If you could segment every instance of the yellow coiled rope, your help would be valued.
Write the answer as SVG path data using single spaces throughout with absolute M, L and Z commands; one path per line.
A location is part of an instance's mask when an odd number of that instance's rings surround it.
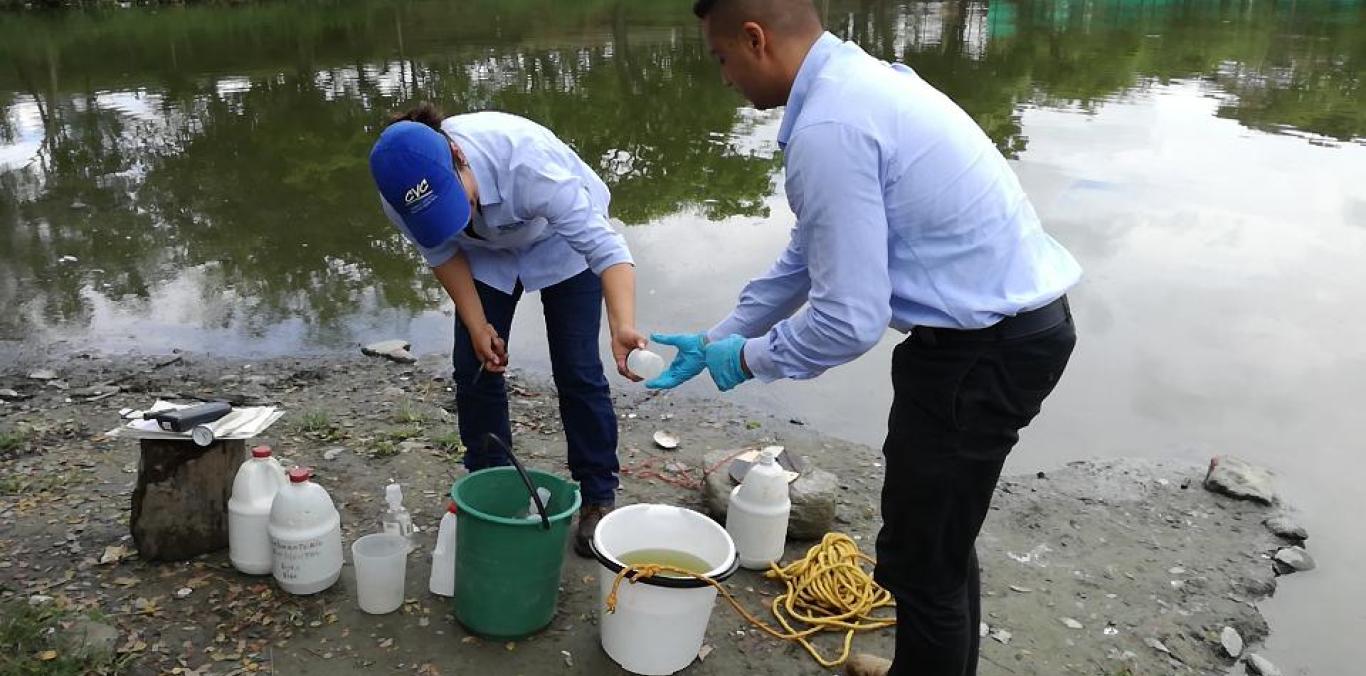
M 837 667 L 849 658 L 855 632 L 884 628 L 895 625 L 895 618 L 874 616 L 876 609 L 895 606 L 889 592 L 877 585 L 864 565 L 873 566 L 874 559 L 860 551 L 857 544 L 846 534 L 828 533 L 800 559 L 784 567 L 772 564 L 764 576 L 783 581 L 787 590 L 772 601 L 771 612 L 786 631 L 779 631 L 750 614 L 722 585 L 706 576 L 670 566 L 646 564 L 625 567 L 616 575 L 606 602 L 608 613 L 616 612 L 619 585 L 624 580 L 630 583 L 665 573 L 700 579 L 717 589 L 737 612 L 753 625 L 776 639 L 799 642 L 823 668 Z M 825 659 L 808 638 L 822 631 L 841 631 L 845 633 L 842 651 L 837 659 Z

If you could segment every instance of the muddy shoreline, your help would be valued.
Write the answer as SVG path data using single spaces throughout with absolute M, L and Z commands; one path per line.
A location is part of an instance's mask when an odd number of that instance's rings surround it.
M 429 550 L 450 483 L 461 473 L 446 358 L 430 354 L 411 366 L 358 355 L 257 360 L 227 359 L 195 354 L 133 355 L 75 354 L 58 359 L 28 350 L 10 354 L 0 369 L 0 389 L 15 393 L 0 408 L 0 601 L 51 603 L 73 618 L 92 615 L 117 633 L 113 647 L 133 673 L 209 673 L 349 674 L 382 670 L 418 673 L 619 673 L 597 645 L 595 564 L 568 555 L 557 618 L 545 632 L 511 645 L 471 638 L 450 616 L 448 601 L 426 594 Z M 1240 668 L 1219 643 L 1225 627 L 1235 629 L 1253 653 L 1268 631 L 1256 604 L 1277 587 L 1270 557 L 1284 543 L 1261 524 L 1280 509 L 1216 495 L 1201 488 L 1205 467 L 1117 460 L 1073 463 L 1049 472 L 1003 478 L 979 544 L 984 589 L 982 674 L 1221 674 Z M 408 601 L 400 612 L 377 618 L 358 612 L 349 566 L 335 588 L 311 598 L 288 598 L 267 579 L 233 572 L 225 551 L 180 564 L 153 564 L 139 560 L 128 534 L 129 498 L 137 469 L 136 443 L 104 437 L 123 407 L 145 408 L 158 396 L 279 404 L 288 414 L 262 438 L 290 462 L 312 466 L 342 512 L 345 542 L 376 529 L 383 484 L 391 478 L 402 483 L 420 532 L 421 551 L 409 561 Z M 882 477 L 878 450 L 828 437 L 795 420 L 748 411 L 725 402 L 649 393 L 614 378 L 624 482 L 618 503 L 667 502 L 701 509 L 702 458 L 708 451 L 780 444 L 840 478 L 835 527 L 857 538 L 869 553 L 878 527 L 877 497 Z M 718 604 L 708 632 L 709 655 L 685 673 L 827 674 L 799 648 L 753 632 L 730 608 Z M 567 475 L 553 387 L 544 376 L 517 372 L 510 377 L 515 443 L 529 465 Z M 750 609 L 759 612 L 780 587 L 751 573 L 740 573 L 728 585 Z M 891 654 L 889 631 L 864 634 L 854 640 L 857 651 Z M 682 439 L 676 452 L 655 448 L 650 436 L 662 428 Z M 127 547 L 128 557 L 101 564 L 109 547 Z M 788 557 L 800 556 L 812 542 L 789 542 Z M 834 636 L 821 645 L 835 651 Z

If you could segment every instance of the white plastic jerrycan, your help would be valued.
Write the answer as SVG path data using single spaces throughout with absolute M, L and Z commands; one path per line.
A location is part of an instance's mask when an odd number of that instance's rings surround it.
M 726 529 L 735 543 L 741 566 L 750 569 L 764 569 L 783 556 L 791 505 L 786 472 L 778 464 L 773 453 L 765 451 L 747 473 L 741 485 L 732 490 L 726 518 Z
M 252 448 L 252 457 L 239 467 L 234 480 L 228 506 L 228 527 L 230 559 L 234 567 L 243 574 L 263 575 L 272 573 L 272 559 L 269 523 L 272 504 L 277 492 L 288 482 L 283 468 L 267 445 Z
M 281 488 L 271 507 L 269 531 L 272 548 L 274 578 L 282 589 L 291 594 L 304 595 L 320 592 L 332 586 L 339 578 L 342 566 L 342 549 L 339 514 L 326 490 L 311 481 L 311 470 L 296 466 L 288 472 L 289 484 Z

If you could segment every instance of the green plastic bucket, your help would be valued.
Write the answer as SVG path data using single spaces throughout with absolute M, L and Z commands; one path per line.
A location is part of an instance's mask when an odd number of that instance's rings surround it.
M 514 467 L 495 467 L 474 472 L 456 481 L 450 493 L 457 506 L 457 534 L 454 606 L 456 619 L 471 632 L 484 637 L 505 640 L 522 638 L 549 625 L 555 613 L 566 544 L 572 519 L 581 502 L 578 485 L 551 474 L 535 470 L 526 470 L 532 485 L 548 489 L 551 495 L 545 510 L 546 520 L 519 518 L 528 509 L 529 493 L 522 477 Z

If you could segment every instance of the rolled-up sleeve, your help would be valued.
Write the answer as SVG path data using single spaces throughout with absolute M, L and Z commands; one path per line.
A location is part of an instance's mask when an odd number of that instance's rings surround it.
M 746 344 L 744 356 L 751 372 L 764 382 L 783 378 L 808 379 L 854 359 L 876 346 L 891 319 L 891 286 L 888 265 L 888 229 L 882 195 L 880 146 L 866 133 L 838 123 L 821 123 L 796 131 L 787 148 L 787 191 L 799 224 L 793 238 L 804 252 L 810 287 L 807 307 Z
M 603 212 L 595 208 L 584 181 L 549 154 L 538 154 L 521 161 L 513 170 L 515 183 L 514 213 L 520 218 L 528 220 L 538 217 L 545 218 L 554 232 L 567 241 L 571 248 L 583 256 L 594 273 L 600 275 L 609 267 L 622 263 L 634 263 L 623 236 L 614 229 Z

